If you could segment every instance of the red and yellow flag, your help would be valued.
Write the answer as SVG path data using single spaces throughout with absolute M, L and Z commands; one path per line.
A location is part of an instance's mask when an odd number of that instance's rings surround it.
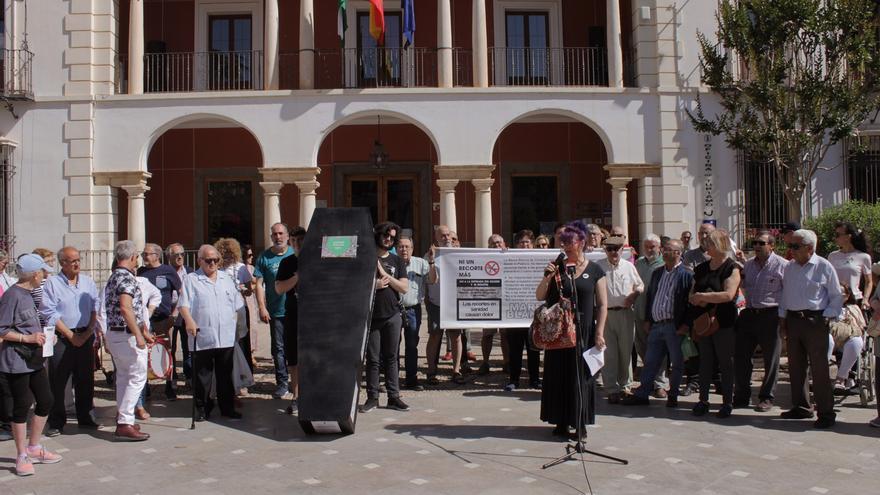
M 378 44 L 383 44 L 385 31 L 384 9 L 383 0 L 370 0 L 370 27 L 369 27 L 371 36 L 376 40 Z

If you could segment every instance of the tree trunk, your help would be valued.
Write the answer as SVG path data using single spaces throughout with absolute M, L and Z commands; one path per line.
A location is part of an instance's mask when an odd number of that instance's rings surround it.
M 788 220 L 797 222 L 801 225 L 803 218 L 803 191 L 798 195 L 797 191 L 786 191 L 785 197 L 788 216 Z

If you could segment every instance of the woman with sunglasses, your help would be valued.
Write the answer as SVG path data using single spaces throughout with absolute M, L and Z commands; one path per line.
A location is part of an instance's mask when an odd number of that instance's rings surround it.
M 834 240 L 839 249 L 834 251 L 828 255 L 827 259 L 833 265 L 841 283 L 849 286 L 857 304 L 864 310 L 870 309 L 870 305 L 863 294 L 872 294 L 873 283 L 872 281 L 871 260 L 864 235 L 861 230 L 848 222 L 837 222 L 834 231 Z

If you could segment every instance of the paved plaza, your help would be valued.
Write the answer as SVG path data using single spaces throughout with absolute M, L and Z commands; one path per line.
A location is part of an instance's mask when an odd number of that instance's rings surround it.
M 66 456 L 59 465 L 37 465 L 34 478 L 17 478 L 12 472 L 14 449 L 12 442 L 0 443 L 0 494 L 105 494 L 379 493 L 568 493 L 589 492 L 581 463 L 571 461 L 544 471 L 540 466 L 564 452 L 564 443 L 551 436 L 551 427 L 539 421 L 540 391 L 502 392 L 507 377 L 495 367 L 489 376 L 468 375 L 468 384 L 458 386 L 445 381 L 438 390 L 403 393 L 412 410 L 404 413 L 381 408 L 359 416 L 354 436 L 305 436 L 295 418 L 282 413 L 288 401 L 271 399 L 271 361 L 267 359 L 268 341 L 261 338 L 258 384 L 243 402 L 244 420 L 213 419 L 190 430 L 190 397 L 165 403 L 161 385 L 155 384 L 149 408 L 154 417 L 142 426 L 152 439 L 139 443 L 115 443 L 110 425 L 98 431 L 81 431 L 69 424 L 62 436 L 44 440 L 46 445 Z M 669 410 L 657 399 L 650 408 L 600 405 L 597 425 L 589 429 L 588 448 L 630 460 L 627 466 L 585 454 L 585 467 L 594 493 L 609 494 L 683 493 L 716 494 L 874 493 L 880 462 L 880 431 L 866 426 L 876 409 L 859 407 L 857 398 L 847 398 L 838 408 L 838 425 L 831 431 L 815 431 L 807 421 L 781 421 L 778 408 L 768 414 L 739 409 L 727 420 L 694 418 L 689 411 L 696 397 L 682 398 L 679 410 Z M 97 400 L 99 423 L 114 424 L 113 396 L 101 379 Z M 788 402 L 788 382 L 780 384 L 780 405 Z

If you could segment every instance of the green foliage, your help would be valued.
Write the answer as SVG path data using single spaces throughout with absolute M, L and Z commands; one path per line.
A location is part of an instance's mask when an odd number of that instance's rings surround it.
M 818 237 L 817 253 L 824 256 L 838 248 L 834 242 L 834 226 L 839 221 L 849 222 L 858 228 L 862 229 L 866 236 L 869 248 L 880 239 L 880 204 L 875 204 L 858 201 L 852 201 L 825 209 L 820 215 L 804 222 L 804 228 L 815 231 Z
M 724 137 L 732 148 L 766 157 L 773 164 L 793 217 L 800 218 L 804 192 L 831 147 L 842 139 L 858 134 L 858 127 L 878 106 L 880 58 L 877 53 L 873 22 L 875 4 L 873 0 L 721 0 L 718 11 L 716 41 L 701 33 L 697 34 L 701 50 L 702 81 L 718 95 L 722 109 L 717 115 L 707 115 L 698 96 L 695 111 L 688 113 L 696 131 Z

